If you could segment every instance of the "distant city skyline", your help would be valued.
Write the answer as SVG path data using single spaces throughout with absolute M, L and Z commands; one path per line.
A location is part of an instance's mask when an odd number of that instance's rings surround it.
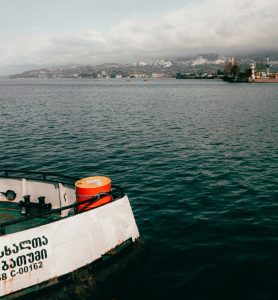
M 116 1 L 84 0 L 51 0 L 42 2 L 35 0 L 0 0 L 0 45 L 1 49 L 0 64 L 0 76 L 22 71 L 32 66 L 47 66 L 71 64 L 99 64 L 108 62 L 131 62 L 135 60 L 198 54 L 210 52 L 216 52 L 226 54 L 241 53 L 266 49 L 278 50 L 278 21 L 277 17 L 278 5 L 278 0 L 232 0 L 228 1 L 218 0 L 155 0 L 151 1 L 123 0 Z

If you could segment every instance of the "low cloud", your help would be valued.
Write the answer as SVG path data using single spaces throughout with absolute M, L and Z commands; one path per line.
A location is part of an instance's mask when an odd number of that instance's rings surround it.
M 152 19 L 141 17 L 133 17 L 117 25 L 107 32 L 100 32 L 93 30 L 71 34 L 43 33 L 36 35 L 15 36 L 8 40 L 0 47 L 3 49 L 0 60 L 0 66 L 27 64 L 41 65 L 82 64 L 95 64 L 107 62 L 128 62 L 139 59 L 146 58 L 197 54 L 212 51 L 217 51 L 225 53 L 233 53 L 237 51 L 254 51 L 264 49 L 278 49 L 278 20 L 276 14 L 278 10 L 278 0 L 263 1 L 259 0 L 233 0 L 229 1 L 217 0 L 208 0 L 187 4 L 183 9 L 158 16 Z

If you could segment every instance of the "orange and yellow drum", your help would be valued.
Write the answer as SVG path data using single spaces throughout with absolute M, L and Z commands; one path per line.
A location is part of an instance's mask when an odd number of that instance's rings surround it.
M 100 176 L 91 176 L 93 177 L 89 177 L 78 180 L 75 184 L 76 194 L 76 198 L 77 202 L 79 202 L 90 199 L 98 194 L 111 192 L 111 181 L 108 177 Z M 88 203 L 82 204 L 77 207 L 77 211 L 79 212 L 86 211 L 104 204 L 110 202 L 112 199 L 111 195 L 107 195 L 93 203 Z

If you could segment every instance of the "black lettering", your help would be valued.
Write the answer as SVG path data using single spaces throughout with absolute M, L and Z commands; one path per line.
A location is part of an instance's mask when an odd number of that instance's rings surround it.
M 37 237 L 39 238 L 36 238 L 32 239 L 32 247 L 35 248 L 42 246 L 42 243 L 41 238 Z
M 19 269 L 18 273 L 21 274 L 23 274 L 24 271 L 22 267 L 20 268 Z
M 17 266 L 22 266 L 24 264 L 25 265 L 26 263 L 26 259 L 25 255 L 21 255 L 23 256 L 18 256 L 17 259 Z
M 4 247 L 5 255 L 8 256 L 11 254 L 11 249 L 6 246 Z
M 31 241 L 29 240 L 25 240 L 27 241 L 23 241 L 19 243 L 20 250 L 25 250 L 23 249 L 31 250 L 31 246 L 27 246 L 24 244 L 26 244 L 30 245 L 31 243 Z
M 42 251 L 41 249 L 41 259 L 43 259 L 47 258 L 47 252 L 44 248 Z
M 5 262 L 7 261 L 2 260 L 2 270 L 4 271 L 8 270 L 9 267 L 7 263 Z
M 16 267 L 16 262 L 12 257 L 10 260 L 11 264 L 10 262 L 10 268 L 12 268 L 12 269 Z
M 40 251 L 36 251 L 34 254 L 35 256 L 35 260 L 38 261 L 41 259 L 41 255 Z
M 16 271 L 14 270 L 12 270 L 10 274 L 12 276 L 10 277 L 15 277 L 16 275 Z
M 29 263 L 33 263 L 34 261 L 34 254 L 33 253 L 29 253 L 25 255 L 28 257 L 28 261 Z
M 39 268 L 42 268 L 43 266 L 43 264 L 40 260 L 38 263 Z
M 19 247 L 15 244 L 13 244 L 13 247 L 16 248 L 11 251 L 15 254 L 19 252 Z
M 26 266 L 24 266 L 24 272 L 27 273 L 28 271 L 28 267 Z
M 1 279 L 2 280 L 6 280 L 7 278 L 7 274 L 5 273 L 3 273 Z
M 43 236 L 42 237 L 43 241 L 42 242 L 43 245 L 47 245 L 48 244 L 48 240 L 47 237 Z

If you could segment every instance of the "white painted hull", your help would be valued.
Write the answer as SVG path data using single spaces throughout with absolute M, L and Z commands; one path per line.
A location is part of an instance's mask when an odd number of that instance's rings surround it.
M 134 241 L 139 238 L 139 232 L 129 202 L 128 197 L 125 196 L 120 199 L 92 210 L 70 216 L 48 224 L 10 234 L 4 235 L 0 237 L 0 255 L 1 259 L 0 274 L 0 296 L 8 295 L 42 283 L 49 280 L 54 280 L 64 275 L 88 265 L 102 257 L 107 252 L 130 239 Z

